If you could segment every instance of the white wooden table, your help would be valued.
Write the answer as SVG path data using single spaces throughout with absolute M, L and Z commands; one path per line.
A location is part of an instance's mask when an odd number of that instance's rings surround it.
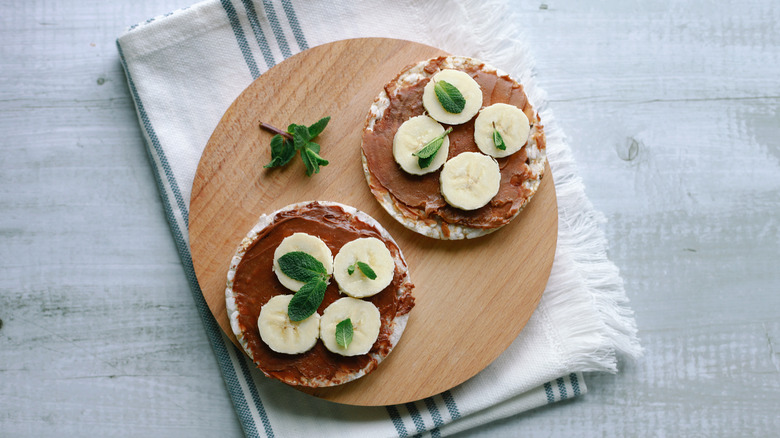
M 539 0 L 516 2 L 538 61 L 539 79 L 572 146 L 593 203 L 606 214 L 611 257 L 621 269 L 646 349 L 645 357 L 614 375 L 587 375 L 589 394 L 491 425 L 477 436 L 777 436 L 780 425 L 780 30 L 780 3 L 774 0 L 676 2 Z M 241 436 L 241 430 L 194 305 L 162 209 L 113 40 L 128 25 L 189 4 L 192 0 L 42 1 L 5 0 L 0 11 L 0 436 Z

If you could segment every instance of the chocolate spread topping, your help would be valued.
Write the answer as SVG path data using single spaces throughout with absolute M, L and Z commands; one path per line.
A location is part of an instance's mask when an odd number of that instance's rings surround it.
M 385 357 L 393 346 L 390 341 L 393 319 L 410 311 L 415 302 L 411 292 L 413 285 L 407 281 L 406 271 L 397 266 L 392 283 L 381 292 L 364 300 L 371 301 L 380 310 L 381 324 L 379 337 L 368 354 L 350 357 L 346 357 L 330 352 L 319 339 L 311 350 L 302 354 L 290 355 L 273 352 L 260 338 L 257 325 L 257 320 L 262 306 L 275 295 L 294 293 L 281 284 L 272 270 L 274 251 L 283 239 L 298 231 L 320 237 L 335 256 L 344 244 L 352 240 L 363 237 L 374 237 L 382 240 L 396 259 L 400 257 L 400 250 L 393 242 L 386 239 L 373 227 L 348 214 L 338 206 L 326 206 L 315 202 L 299 209 L 282 212 L 276 215 L 272 224 L 263 229 L 247 250 L 237 268 L 233 285 L 239 324 L 255 362 L 266 374 L 288 383 L 313 386 L 312 379 L 330 381 L 338 384 L 356 372 L 364 369 L 368 372 L 376 367 L 378 360 L 371 355 Z M 331 278 L 325 297 L 317 312 L 321 315 L 326 307 L 341 297 L 336 281 Z
M 395 200 L 405 213 L 424 219 L 437 217 L 445 223 L 459 224 L 477 228 L 495 228 L 509 222 L 533 193 L 522 186 L 523 182 L 534 177 L 528 165 L 525 147 L 508 157 L 497 159 L 502 174 L 499 193 L 484 207 L 470 211 L 458 209 L 447 204 L 440 192 L 439 171 L 423 175 L 412 175 L 405 172 L 396 164 L 392 151 L 393 138 L 400 125 L 409 118 L 423 114 L 422 94 L 429 77 L 409 86 L 399 87 L 395 79 L 385 86 L 390 102 L 382 117 L 376 121 L 372 131 L 365 130 L 362 147 L 370 172 L 378 182 Z M 467 65 L 463 70 L 474 78 L 481 88 L 483 95 L 483 108 L 499 102 L 516 106 L 524 111 L 532 123 L 537 122 L 538 131 L 535 135 L 539 149 L 545 149 L 545 144 L 542 127 L 536 118 L 521 85 L 508 77 L 484 71 L 481 65 Z M 450 142 L 448 159 L 467 151 L 480 152 L 474 140 L 474 117 L 468 123 L 452 126 L 453 130 L 449 135 Z M 431 60 L 423 69 L 431 75 L 439 70 L 445 56 Z

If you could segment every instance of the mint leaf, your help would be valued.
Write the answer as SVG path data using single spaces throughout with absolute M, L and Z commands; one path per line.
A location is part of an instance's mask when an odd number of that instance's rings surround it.
M 316 152 L 313 147 L 312 149 L 311 147 L 308 148 L 313 158 L 317 161 L 318 165 L 325 166 L 329 164 L 328 160 L 325 159 L 318 155 L 318 152 L 320 148 L 318 144 L 314 143 L 310 143 L 310 145 L 312 145 L 316 146 Z
M 431 165 L 432 162 L 434 157 L 432 156 L 433 157 L 425 158 L 418 158 L 418 166 L 422 169 L 423 169 Z
M 444 138 L 452 131 L 452 127 L 450 127 L 441 134 L 430 141 L 420 150 L 411 155 L 418 157 L 418 164 L 420 168 L 425 168 L 429 166 L 443 144 Z
M 311 138 L 307 127 L 303 125 L 294 125 L 293 132 L 290 132 L 293 136 L 294 141 L 296 150 L 301 150 L 304 148 Z
M 306 169 L 306 176 L 310 176 L 315 173 L 317 173 L 319 169 L 315 162 L 309 154 L 310 149 L 306 149 L 304 148 L 301 152 L 301 157 Z
M 353 337 L 353 327 L 350 317 L 338 323 L 336 327 L 336 331 L 335 335 L 337 344 L 341 347 L 346 349 L 352 341 Z
M 307 128 L 310 136 L 310 140 L 316 138 L 325 128 L 328 124 L 331 116 L 326 116 Z
M 500 150 L 506 150 L 506 146 L 502 137 L 499 131 L 497 130 L 495 126 L 495 122 L 493 122 L 493 129 L 494 127 L 493 136 L 493 141 L 496 148 Z
M 458 114 L 462 112 L 466 103 L 465 99 L 459 90 L 453 85 L 443 80 L 439 80 L 441 81 L 435 82 L 434 91 L 440 104 L 448 113 Z
M 278 134 L 271 139 L 271 152 L 272 158 L 270 162 L 263 167 L 265 168 L 280 167 L 285 165 L 294 157 L 296 152 L 292 142 Z
M 377 279 L 377 275 L 369 265 L 363 262 L 358 261 L 357 264 L 356 262 L 358 268 L 365 276 L 371 280 Z
M 307 282 L 317 278 L 323 278 L 327 275 L 327 271 L 322 263 L 311 255 L 301 251 L 294 251 L 282 255 L 278 260 L 279 265 L 282 272 L 289 277 L 295 280 L 303 282 Z
M 443 144 L 444 137 L 450 133 L 454 128 L 450 127 L 441 134 L 431 140 L 420 150 L 412 154 L 420 158 L 427 158 L 435 156 L 435 155 Z
M 354 264 L 350 265 L 347 269 L 348 274 L 351 275 L 355 272 L 356 266 L 360 271 L 361 273 L 371 280 L 378 278 L 376 274 L 370 266 L 366 263 L 357 260 Z
M 305 283 L 293 296 L 288 306 L 288 315 L 291 321 L 301 321 L 307 318 L 316 312 L 323 300 L 327 285 L 326 281 L 321 277 L 316 277 Z
M 319 173 L 319 167 L 328 165 L 330 163 L 328 161 L 318 155 L 315 151 L 308 147 L 304 147 L 301 151 L 301 155 L 305 166 L 306 166 L 306 173 L 308 177 L 315 173 Z

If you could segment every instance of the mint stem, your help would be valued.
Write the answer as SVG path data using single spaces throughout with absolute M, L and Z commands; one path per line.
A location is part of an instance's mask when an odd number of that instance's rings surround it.
M 290 140 L 294 140 L 293 139 L 292 135 L 269 124 L 262 122 L 260 122 L 260 128 L 262 128 L 273 133 L 280 135 Z

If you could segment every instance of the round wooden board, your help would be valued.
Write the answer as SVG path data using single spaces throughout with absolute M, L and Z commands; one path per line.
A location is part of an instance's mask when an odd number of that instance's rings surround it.
M 552 266 L 557 238 L 557 203 L 549 166 L 536 196 L 512 223 L 484 238 L 462 241 L 441 241 L 423 237 L 401 226 L 384 211 L 368 189 L 361 166 L 360 143 L 368 109 L 379 92 L 404 66 L 446 53 L 436 48 L 402 40 L 371 38 L 339 41 L 309 49 L 277 65 L 253 82 L 228 109 L 206 146 L 196 173 L 191 197 L 189 231 L 193 263 L 203 295 L 221 327 L 236 344 L 226 315 L 224 293 L 228 266 L 235 249 L 260 216 L 292 203 L 311 200 L 335 201 L 351 205 L 373 216 L 394 236 L 405 255 L 415 287 L 416 304 L 400 342 L 378 369 L 361 379 L 338 387 L 302 390 L 319 397 L 341 403 L 359 405 L 389 405 L 417 400 L 451 389 L 485 368 L 511 344 L 530 318 L 541 297 Z M 289 123 L 310 124 L 327 115 L 333 116 L 329 125 L 317 140 L 322 146 L 321 155 L 331 163 L 311 178 L 304 175 L 304 167 L 298 156 L 283 169 L 265 170 L 262 166 L 270 161 L 270 142 L 272 135 L 258 128 L 260 121 L 285 129 Z

